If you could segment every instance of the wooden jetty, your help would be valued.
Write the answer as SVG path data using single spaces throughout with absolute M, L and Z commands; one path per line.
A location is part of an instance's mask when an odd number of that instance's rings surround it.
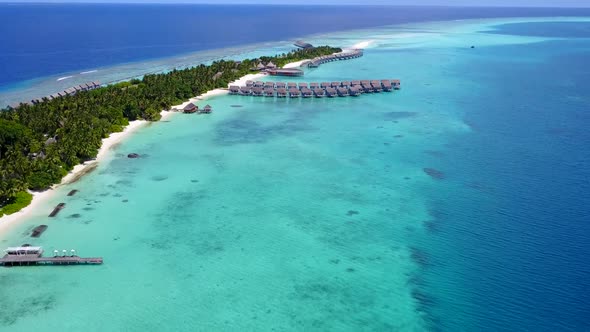
M 91 264 L 103 264 L 103 258 L 101 257 L 83 258 L 76 255 L 75 250 L 71 250 L 69 256 L 66 250 L 62 250 L 62 255 L 56 250 L 53 257 L 42 257 L 43 251 L 42 247 L 23 246 L 21 247 L 10 247 L 5 250 L 5 256 L 0 259 L 0 265 L 7 266 L 47 265 L 68 265 Z
M 230 94 L 235 95 L 263 97 L 271 98 L 275 97 L 280 98 L 297 98 L 301 97 L 305 98 L 340 97 L 357 97 L 365 93 L 371 93 L 390 92 L 400 89 L 401 84 L 399 79 L 389 80 L 384 79 L 382 80 L 363 80 L 323 82 L 320 83 L 314 82 L 309 83 L 303 82 L 298 83 L 294 82 L 246 82 L 247 86 L 230 86 Z
M 65 209 L 65 203 L 59 203 L 53 210 L 49 215 L 49 217 L 55 217 L 64 207 Z

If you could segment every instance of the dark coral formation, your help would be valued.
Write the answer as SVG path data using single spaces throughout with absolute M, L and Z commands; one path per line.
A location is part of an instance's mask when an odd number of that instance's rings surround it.
M 437 180 L 441 180 L 445 178 L 445 174 L 441 171 L 433 168 L 423 168 L 423 171 L 432 178 Z

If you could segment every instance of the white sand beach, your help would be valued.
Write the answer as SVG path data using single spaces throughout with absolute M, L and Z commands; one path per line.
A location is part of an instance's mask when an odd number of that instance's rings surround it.
M 18 212 L 0 217 L 0 233 L 6 230 L 7 228 L 30 215 L 34 210 L 53 195 L 54 189 L 62 185 L 73 182 L 96 167 L 98 163 L 106 157 L 111 149 L 117 144 L 148 123 L 149 122 L 141 119 L 136 121 L 132 121 L 126 126 L 122 132 L 113 133 L 108 137 L 102 140 L 102 144 L 95 159 L 75 166 L 62 180 L 60 184 L 56 184 L 49 189 L 41 192 L 30 192 L 34 195 L 31 204 L 22 209 Z M 161 111 L 162 119 L 168 118 L 173 112 Z
M 136 120 L 129 123 L 122 132 L 113 133 L 108 137 L 102 140 L 102 144 L 95 159 L 76 166 L 62 179 L 61 183 L 53 186 L 48 190 L 41 192 L 32 192 L 33 198 L 31 203 L 20 211 L 13 214 L 0 217 L 0 233 L 4 232 L 7 228 L 30 215 L 34 210 L 53 195 L 54 189 L 60 186 L 77 181 L 81 177 L 88 173 L 107 157 L 113 147 L 127 138 L 133 133 L 150 122 L 143 120 Z M 172 107 L 171 109 L 182 110 L 188 103 L 197 102 L 228 93 L 228 89 L 218 88 L 194 97 L 183 103 Z M 241 86 L 246 85 L 246 81 L 253 80 L 258 80 L 268 75 L 263 73 L 249 74 L 242 77 L 228 85 L 236 85 Z M 282 68 L 293 68 L 298 67 L 307 60 L 303 60 L 287 64 Z M 162 110 L 161 113 L 162 117 L 161 120 L 165 120 L 172 116 L 175 112 Z

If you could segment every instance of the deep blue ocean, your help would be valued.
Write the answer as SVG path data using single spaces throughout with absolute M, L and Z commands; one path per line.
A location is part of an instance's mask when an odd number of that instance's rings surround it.
M 445 179 L 421 188 L 429 203 L 428 235 L 411 238 L 417 261 L 422 265 L 423 273 L 413 280 L 422 291 L 414 295 L 428 317 L 432 331 L 590 331 L 590 133 L 590 22 L 539 22 L 505 24 L 490 33 L 502 35 L 562 38 L 539 42 L 481 46 L 452 49 L 420 48 L 399 50 L 415 63 L 421 59 L 432 59 L 433 52 L 448 52 L 443 55 L 462 59 L 444 68 L 450 78 L 458 77 L 466 89 L 459 95 L 450 96 L 471 132 L 458 134 L 440 149 L 419 151 L 421 167 L 433 167 L 444 173 Z M 178 51 L 188 52 L 268 41 L 287 40 L 311 34 L 421 21 L 438 21 L 473 18 L 541 16 L 590 16 L 590 10 L 570 9 L 542 9 L 382 7 L 349 7 L 130 5 L 3 5 L 0 10 L 0 88 L 26 80 L 77 70 L 178 55 Z M 423 86 L 404 87 L 400 95 L 411 94 L 412 89 L 432 89 L 425 81 Z M 435 93 L 435 103 L 445 104 L 446 100 Z M 239 136 L 251 134 L 244 130 Z
M 433 297 L 429 303 L 439 312 L 437 323 L 447 331 L 462 327 L 462 317 L 473 317 L 477 330 L 504 331 L 588 331 L 590 327 L 590 172 L 590 94 L 586 85 L 590 77 L 590 23 L 551 22 L 506 24 L 499 27 L 494 33 L 510 35 L 561 37 L 569 39 L 522 45 L 485 47 L 458 67 L 455 73 L 480 86 L 464 97 L 462 108 L 466 108 L 465 121 L 473 130 L 472 135 L 463 136 L 448 144 L 445 153 L 432 158 L 432 162 L 460 185 L 443 195 L 435 190 L 431 194 L 433 201 L 432 216 L 436 226 L 435 235 L 427 241 L 432 254 L 432 274 L 438 285 L 448 283 L 449 293 Z M 452 293 L 454 282 L 469 291 L 462 294 Z M 468 298 L 469 306 L 458 305 L 457 298 Z
M 26 80 L 79 70 L 171 56 L 198 51 L 269 41 L 287 40 L 312 34 L 412 22 L 494 17 L 563 16 L 572 16 L 588 14 L 590 10 L 545 8 L 541 9 L 521 8 L 459 8 L 453 7 L 319 6 L 188 5 L 78 4 L 0 4 L 0 90 Z

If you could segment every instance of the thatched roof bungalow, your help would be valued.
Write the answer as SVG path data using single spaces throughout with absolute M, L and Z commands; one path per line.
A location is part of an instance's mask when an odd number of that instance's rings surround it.
M 189 103 L 183 108 L 183 112 L 186 113 L 193 113 L 197 112 L 198 108 L 197 106 L 192 103 Z
M 239 93 L 240 89 L 239 86 L 233 85 L 229 87 L 229 92 L 230 94 L 234 94 L 234 95 Z
M 212 108 L 208 103 L 200 112 L 200 113 L 209 114 L 212 112 Z

